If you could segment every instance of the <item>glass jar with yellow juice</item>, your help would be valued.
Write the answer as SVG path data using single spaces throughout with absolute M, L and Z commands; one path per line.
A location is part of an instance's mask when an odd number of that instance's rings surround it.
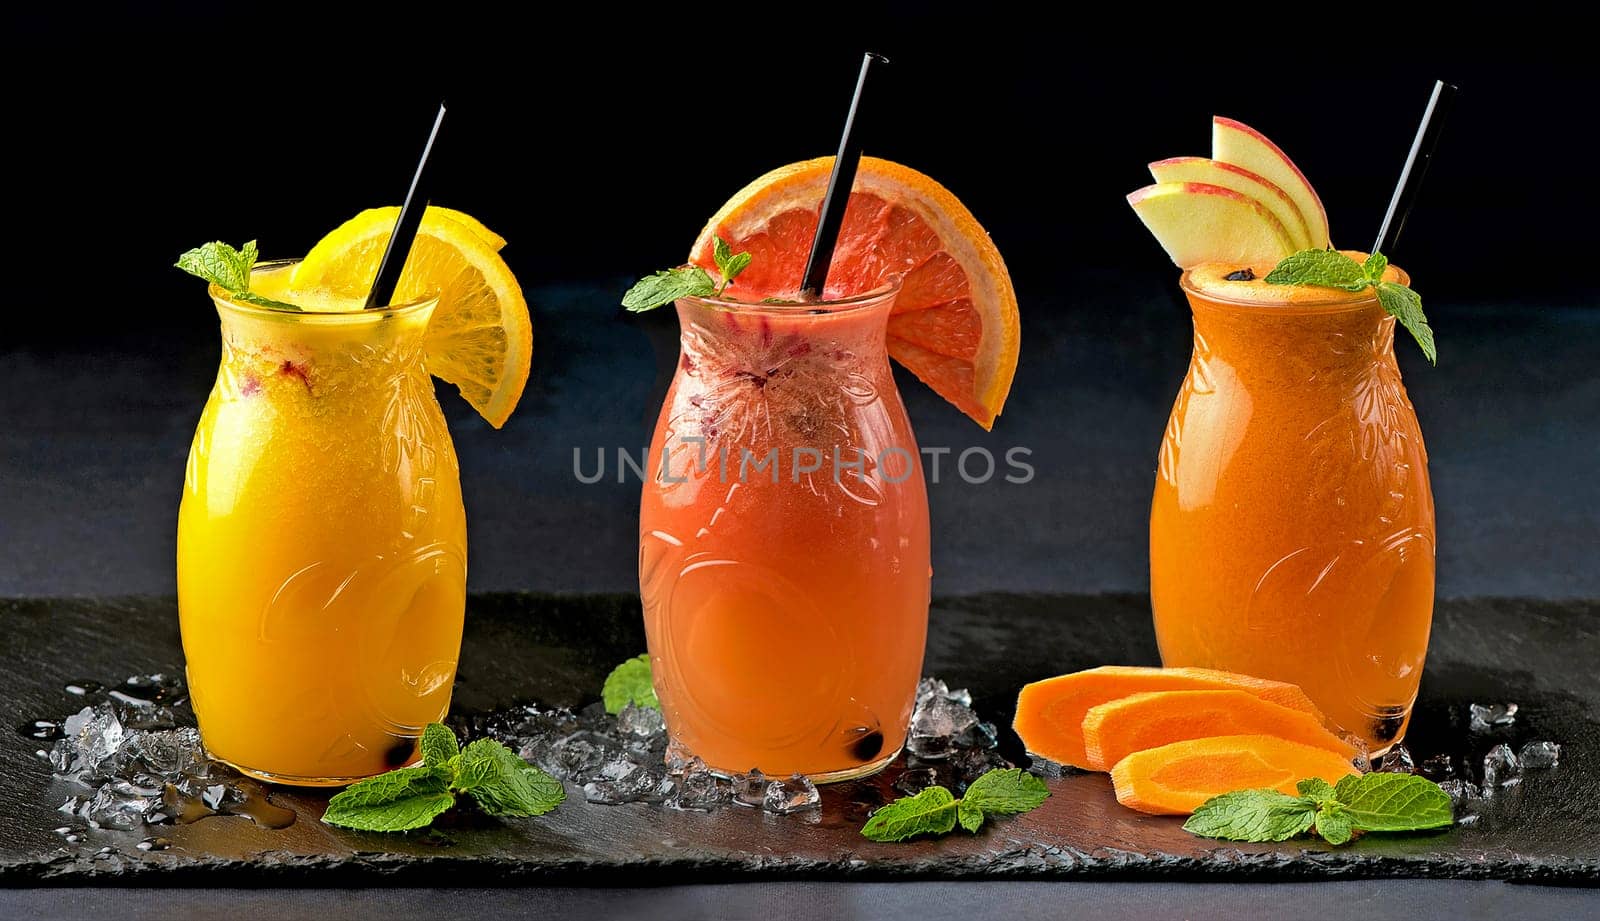
M 180 619 L 190 692 L 203 740 L 211 755 L 263 780 L 304 785 L 340 785 L 414 762 L 422 728 L 448 710 L 461 641 L 466 597 L 467 537 L 457 458 L 433 386 L 432 373 L 455 381 L 475 407 L 498 400 L 492 423 L 503 423 L 526 381 L 531 332 L 520 291 L 491 246 L 467 226 L 429 214 L 407 267 L 438 271 L 444 266 L 474 289 L 466 299 L 450 284 L 430 286 L 426 277 L 403 277 L 394 306 L 365 310 L 328 267 L 341 266 L 358 277 L 366 270 L 324 256 L 313 293 L 296 292 L 296 263 L 257 266 L 247 293 L 210 285 L 221 323 L 222 355 L 218 376 L 194 435 L 178 518 L 177 566 Z M 439 342 L 460 342 L 464 313 L 478 327 L 487 346 L 461 369 L 462 352 L 439 356 Z M 349 234 L 340 244 L 360 261 L 362 236 Z M 262 292 L 307 307 L 300 310 L 263 300 Z

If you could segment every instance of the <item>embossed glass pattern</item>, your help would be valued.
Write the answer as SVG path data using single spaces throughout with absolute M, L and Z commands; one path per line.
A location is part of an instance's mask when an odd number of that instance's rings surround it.
M 801 772 L 823 781 L 868 773 L 892 759 L 904 742 L 924 650 L 930 582 L 927 504 L 918 451 L 887 360 L 885 334 L 895 290 L 815 308 L 741 305 L 698 299 L 678 301 L 682 355 L 656 427 L 641 505 L 640 582 L 653 671 L 674 751 L 726 771 Z
M 1421 677 L 1431 624 L 1435 567 L 1435 519 L 1423 440 L 1393 354 L 1395 323 L 1371 297 L 1334 296 L 1326 303 L 1284 305 L 1236 303 L 1213 298 L 1188 285 L 1184 284 L 1194 318 L 1194 353 L 1161 446 L 1151 519 L 1151 588 L 1156 630 L 1164 665 L 1220 668 L 1299 684 L 1327 716 L 1379 753 L 1402 738 Z
M 224 347 L 218 377 L 195 433 L 179 515 L 177 563 L 180 617 L 189 684 L 204 743 L 214 755 L 260 777 L 291 783 L 330 784 L 379 773 L 414 760 L 414 737 L 447 711 L 460 644 L 465 597 L 466 535 L 456 456 L 422 358 L 422 342 L 435 302 L 355 313 L 323 314 L 270 311 L 234 302 L 214 287 Z

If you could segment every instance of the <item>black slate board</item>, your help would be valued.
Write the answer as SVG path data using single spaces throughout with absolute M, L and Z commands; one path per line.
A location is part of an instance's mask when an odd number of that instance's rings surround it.
M 280 790 L 273 798 L 301 813 L 300 820 L 282 832 L 259 828 L 240 817 L 219 817 L 160 831 L 174 846 L 149 854 L 134 847 L 145 832 L 94 831 L 82 844 L 68 845 L 50 829 L 62 823 L 55 807 L 75 789 L 52 779 L 32 740 L 9 732 L 0 743 L 0 884 L 461 885 L 556 881 L 609 885 L 772 878 L 1050 878 L 1317 879 L 1382 876 L 1481 878 L 1584 884 L 1600 881 L 1600 737 L 1600 603 L 1493 599 L 1440 603 L 1419 708 L 1407 740 L 1419 757 L 1443 751 L 1480 753 L 1495 742 L 1551 739 L 1565 746 L 1560 768 L 1534 774 L 1493 801 L 1475 826 L 1413 837 L 1369 837 L 1342 849 L 1301 841 L 1278 845 L 1234 845 L 1188 836 L 1174 818 L 1142 816 L 1117 806 L 1104 775 L 1075 774 L 1051 781 L 1052 797 L 1034 813 L 996 823 L 981 834 L 894 845 L 868 843 L 856 833 L 867 812 L 888 790 L 885 778 L 825 788 L 821 811 L 783 818 L 732 808 L 707 815 L 639 805 L 589 806 L 575 789 L 558 812 L 534 820 L 459 820 L 440 835 L 381 835 L 334 830 L 316 821 L 327 795 Z M 1154 663 L 1157 659 L 1143 596 L 1047 596 L 990 594 L 936 602 L 925 672 L 971 688 L 980 714 L 1005 727 L 1019 686 L 1037 677 L 1104 663 Z M 643 647 L 637 602 L 631 597 L 493 595 L 472 598 L 454 706 L 465 713 L 529 699 L 570 706 L 593 700 L 608 668 Z M 12 725 L 76 709 L 62 687 L 74 679 L 108 680 L 182 667 L 174 604 L 170 599 L 0 600 L 5 627 L 0 692 Z M 1468 737 L 1465 704 L 1506 700 L 1522 704 L 1516 725 L 1493 736 Z M 1016 739 L 1006 733 L 1002 751 L 1016 759 Z

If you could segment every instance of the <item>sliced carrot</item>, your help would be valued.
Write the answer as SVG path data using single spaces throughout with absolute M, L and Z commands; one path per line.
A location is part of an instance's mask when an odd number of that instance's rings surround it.
M 1317 716 L 1265 700 L 1248 692 L 1236 690 L 1186 690 L 1137 693 L 1090 708 L 1081 724 L 1087 763 L 1092 770 L 1105 771 L 1131 753 L 1185 740 L 1227 735 L 1262 734 L 1325 749 L 1351 759 L 1358 753 L 1354 745 L 1329 731 Z
M 1089 708 L 1136 693 L 1167 690 L 1240 690 L 1289 708 L 1320 716 L 1308 697 L 1295 685 L 1210 669 L 1103 666 L 1035 682 L 1024 687 L 1019 696 L 1014 727 L 1028 751 L 1064 764 L 1090 769 L 1082 734 L 1082 724 Z
M 1321 748 L 1265 735 L 1231 735 L 1181 741 L 1129 754 L 1110 770 L 1117 800 L 1126 807 L 1151 814 L 1190 814 L 1212 796 L 1243 789 L 1271 788 L 1293 796 L 1298 782 L 1315 776 L 1335 784 L 1342 776 L 1358 773 L 1344 756 Z

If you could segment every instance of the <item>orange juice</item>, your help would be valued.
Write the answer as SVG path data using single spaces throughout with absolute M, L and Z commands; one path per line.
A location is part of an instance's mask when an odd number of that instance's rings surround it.
M 190 690 L 204 743 L 213 755 L 263 779 L 310 785 L 340 784 L 411 763 L 422 727 L 447 711 L 460 646 L 465 598 L 466 536 L 457 460 L 421 354 L 434 300 L 389 309 L 299 313 L 266 309 L 237 301 L 215 286 L 210 290 L 221 318 L 223 353 L 219 374 L 194 437 L 179 516 L 177 561 L 180 617 Z M 270 287 L 281 266 L 256 270 L 256 284 Z
M 641 506 L 640 581 L 653 673 L 675 756 L 701 756 L 714 770 L 803 773 L 823 782 L 871 773 L 890 761 L 904 743 L 923 656 L 930 586 L 928 511 L 918 449 L 888 365 L 885 332 L 895 290 L 834 302 L 777 307 L 693 298 L 678 301 L 682 355 L 654 435 Z
M 1219 668 L 1298 684 L 1329 718 L 1378 753 L 1402 739 L 1417 691 L 1430 632 L 1435 574 L 1434 508 L 1421 432 L 1395 363 L 1394 324 L 1370 290 L 1357 294 L 1226 279 L 1240 266 L 1209 263 L 1192 268 L 1181 279 L 1194 320 L 1194 353 L 1162 443 L 1151 516 L 1151 591 L 1155 625 L 1164 665 Z M 1406 283 L 1405 274 L 1390 266 L 1385 279 Z M 1253 266 L 1258 280 L 1273 266 Z

